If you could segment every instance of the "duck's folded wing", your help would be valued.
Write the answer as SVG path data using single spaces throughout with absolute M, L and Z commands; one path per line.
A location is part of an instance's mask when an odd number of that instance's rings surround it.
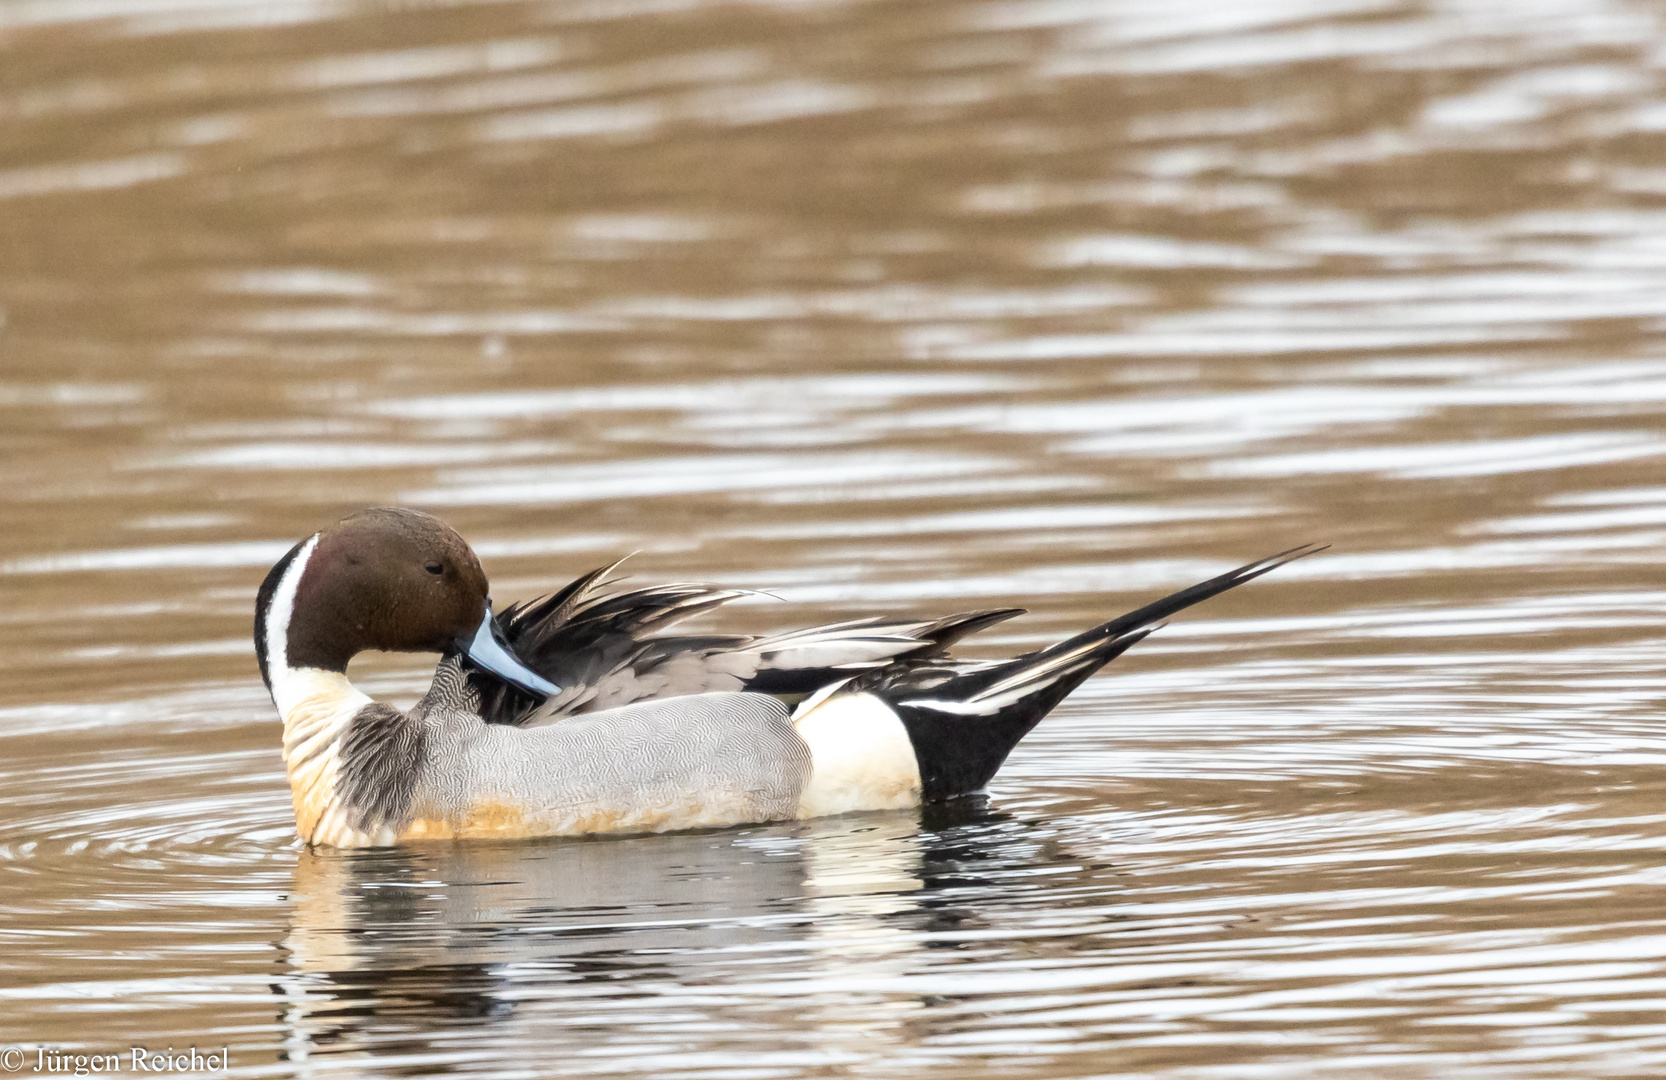
M 534 726 L 569 716 L 646 700 L 730 690 L 749 690 L 790 698 L 808 694 L 827 684 L 902 658 L 935 656 L 963 636 L 1020 613 L 1020 608 L 982 611 L 925 621 L 860 619 L 762 637 L 727 635 L 667 635 L 661 631 L 747 593 L 707 585 L 680 583 L 619 592 L 603 592 L 610 566 L 586 575 L 552 596 L 506 609 L 499 617 L 509 648 L 530 668 L 563 689 L 543 703 L 482 669 L 469 671 L 487 722 Z

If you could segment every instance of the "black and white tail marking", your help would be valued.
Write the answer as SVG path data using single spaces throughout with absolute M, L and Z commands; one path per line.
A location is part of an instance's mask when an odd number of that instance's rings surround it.
M 1052 646 L 1004 662 L 913 665 L 899 664 L 858 676 L 845 686 L 846 693 L 869 693 L 890 705 L 906 730 L 918 761 L 923 799 L 947 799 L 984 788 L 1017 744 L 1043 717 L 1084 680 L 1157 628 L 1159 620 L 1324 548 L 1310 544 L 1269 557 L 1184 589 Z

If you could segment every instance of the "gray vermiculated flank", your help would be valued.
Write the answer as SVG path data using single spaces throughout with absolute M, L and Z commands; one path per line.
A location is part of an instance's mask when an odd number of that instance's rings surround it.
M 367 833 L 387 824 L 397 831 L 409 820 L 412 798 L 425 758 L 426 730 L 417 720 L 384 703 L 371 703 L 355 714 L 343 735 L 336 792 L 349 809 L 349 824 Z
M 419 814 L 462 814 L 482 799 L 553 815 L 638 817 L 662 808 L 671 813 L 696 801 L 742 803 L 749 821 L 796 817 L 799 797 L 811 775 L 810 751 L 791 724 L 787 708 L 774 698 L 752 693 L 720 692 L 642 703 L 571 717 L 532 730 L 484 723 L 470 706 L 475 697 L 453 659 L 441 663 L 433 687 L 415 712 L 428 732 L 427 762 L 415 801 Z

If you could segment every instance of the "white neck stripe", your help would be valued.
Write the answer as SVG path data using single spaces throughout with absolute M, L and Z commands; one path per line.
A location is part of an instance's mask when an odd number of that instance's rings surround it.
M 286 569 L 274 592 L 266 614 L 266 657 L 269 681 L 275 690 L 290 670 L 287 659 L 287 636 L 298 586 L 321 534 L 315 534 L 302 546 Z

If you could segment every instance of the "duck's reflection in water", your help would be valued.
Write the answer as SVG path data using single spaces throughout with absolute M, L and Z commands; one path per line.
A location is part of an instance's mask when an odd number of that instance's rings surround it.
M 453 844 L 375 852 L 303 852 L 295 870 L 293 913 L 278 980 L 287 1060 L 354 1072 L 354 1058 L 369 1072 L 515 1072 L 538 1061 L 541 1072 L 581 1070 L 575 1060 L 629 1056 L 634 1066 L 670 1065 L 689 1050 L 750 1055 L 768 1039 L 790 1072 L 790 1060 L 851 1063 L 881 1058 L 887 1044 L 916 1037 L 918 1013 L 930 999 L 896 994 L 896 980 L 918 965 L 936 932 L 979 922 L 965 890 L 977 891 L 979 859 L 1056 861 L 1057 853 L 1015 838 L 1003 819 L 974 798 L 945 811 L 883 813 L 765 827 L 604 840 Z

